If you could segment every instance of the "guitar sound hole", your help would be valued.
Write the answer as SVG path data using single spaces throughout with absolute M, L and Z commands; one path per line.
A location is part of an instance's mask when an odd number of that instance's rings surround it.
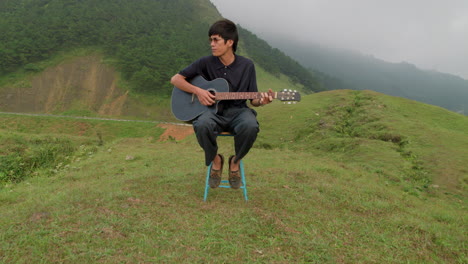
M 217 90 L 212 89 L 208 89 L 208 90 L 211 94 L 215 95 L 216 91 Z

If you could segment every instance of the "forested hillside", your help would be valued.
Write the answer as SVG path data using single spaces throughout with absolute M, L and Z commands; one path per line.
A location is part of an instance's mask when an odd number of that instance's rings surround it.
M 176 72 L 200 56 L 209 54 L 209 46 L 206 41 L 207 30 L 210 24 L 221 17 L 209 0 L 143 0 L 139 1 L 87 0 L 78 1 L 72 0 L 5 0 L 0 2 L 0 76 L 22 69 L 32 72 L 39 72 L 43 70 L 37 63 L 48 58 L 58 52 L 78 47 L 91 47 L 102 52 L 120 72 L 124 80 L 128 81 L 132 90 L 138 93 L 168 94 L 169 79 Z M 304 91 L 317 91 L 322 90 L 315 77 L 296 62 L 277 50 L 272 49 L 266 42 L 260 40 L 246 30 L 241 29 L 241 50 L 267 71 L 275 75 L 284 74 L 290 76 L 291 80 L 304 86 Z

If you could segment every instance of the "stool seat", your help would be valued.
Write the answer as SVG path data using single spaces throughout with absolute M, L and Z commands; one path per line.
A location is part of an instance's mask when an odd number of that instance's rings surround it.
M 243 194 L 245 201 L 248 201 L 247 190 L 246 180 L 245 177 L 243 161 L 241 160 L 240 159 L 239 168 L 241 177 L 241 181 L 242 185 L 241 185 L 240 189 L 243 190 Z M 205 185 L 204 200 L 205 201 L 207 200 L 209 192 L 210 187 L 209 185 L 209 181 L 212 164 L 212 162 L 208 167 L 207 169 Z M 231 188 L 231 187 L 228 180 L 221 180 L 221 184 L 218 188 Z M 219 136 L 234 136 L 234 135 L 228 132 L 223 132 L 218 135 Z

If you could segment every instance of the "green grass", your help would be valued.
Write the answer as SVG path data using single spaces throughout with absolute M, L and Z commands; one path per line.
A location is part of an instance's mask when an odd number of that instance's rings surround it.
M 0 130 L 8 131 L 17 133 L 51 135 L 66 135 L 72 137 L 84 137 L 94 139 L 97 143 L 101 144 L 113 141 L 119 138 L 125 138 L 149 136 L 157 137 L 164 131 L 157 127 L 158 123 L 146 121 L 140 122 L 136 120 L 132 122 L 127 122 L 116 120 L 106 120 L 90 119 L 70 117 L 40 116 L 23 116 L 5 113 L 0 115 Z
M 1 114 L 0 139 L 0 184 L 20 182 L 30 175 L 49 175 L 66 166 L 75 159 L 80 159 L 90 153 L 94 153 L 96 148 L 116 139 L 121 138 L 148 136 L 157 136 L 162 133 L 162 129 L 156 127 L 156 123 L 145 122 L 135 126 L 135 122 L 127 122 L 80 119 L 63 117 L 59 118 L 50 116 L 20 116 L 12 114 Z
M 301 103 L 291 106 L 275 102 L 271 107 L 259 109 L 262 128 L 268 131 L 268 137 L 259 136 L 257 145 L 267 148 L 278 147 L 328 156 L 333 160 L 359 164 L 369 170 L 385 176 L 390 182 L 405 183 L 413 181 L 413 189 L 427 188 L 430 183 L 442 186 L 450 192 L 463 193 L 466 188 L 468 171 L 465 164 L 468 159 L 468 117 L 433 106 L 419 103 L 401 98 L 393 97 L 369 91 L 349 91 L 320 92 L 306 97 Z
M 45 136 L 55 127 L 55 133 L 74 140 L 88 138 L 96 147 L 93 153 L 71 161 L 69 165 L 46 177 L 31 177 L 20 183 L 4 185 L 0 191 L 0 262 L 7 263 L 241 263 L 466 263 L 466 200 L 464 180 L 466 161 L 467 118 L 444 110 L 370 92 L 337 91 L 306 96 L 299 105 L 285 106 L 278 103 L 258 109 L 261 128 L 258 141 L 244 161 L 250 201 L 244 202 L 241 190 L 211 189 L 207 202 L 203 202 L 205 169 L 203 155 L 193 135 L 181 141 L 158 142 L 159 131 L 147 123 L 132 122 L 127 126 L 119 122 L 85 120 L 1 116 L 2 132 L 21 133 L 31 130 Z M 83 122 L 102 132 L 103 144 L 98 146 L 94 133 L 78 135 L 79 128 L 74 122 Z M 221 138 L 220 152 L 228 156 L 233 151 L 232 138 Z M 457 184 L 439 179 L 445 166 L 442 162 L 450 162 L 450 176 Z M 458 155 L 455 160 L 437 154 L 449 152 Z M 411 178 L 422 176 L 427 183 Z M 434 155 L 443 160 L 433 164 Z

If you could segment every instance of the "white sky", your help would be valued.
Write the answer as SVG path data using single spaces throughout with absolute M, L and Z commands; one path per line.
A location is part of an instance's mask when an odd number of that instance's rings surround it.
M 211 0 L 223 16 L 234 21 L 258 36 L 267 40 L 275 38 L 288 38 L 295 42 L 315 43 L 332 47 L 354 50 L 391 62 L 400 62 L 404 61 L 414 64 L 420 68 L 455 74 L 468 80 L 468 0 Z

